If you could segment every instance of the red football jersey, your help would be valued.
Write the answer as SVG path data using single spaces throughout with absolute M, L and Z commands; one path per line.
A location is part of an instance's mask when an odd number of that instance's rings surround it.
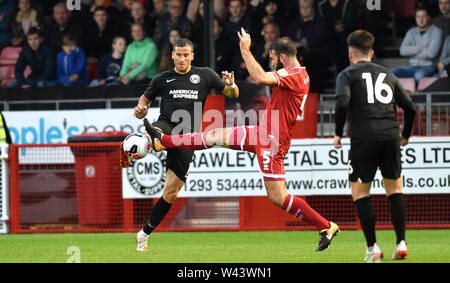
M 278 81 L 278 85 L 272 88 L 272 95 L 266 107 L 265 114 L 261 121 L 260 126 L 267 127 L 267 133 L 276 137 L 282 147 L 288 148 L 290 145 L 292 135 L 292 131 L 298 116 L 302 114 L 303 106 L 306 101 L 306 97 L 309 91 L 309 87 L 310 81 L 308 73 L 304 67 L 295 67 L 293 68 L 284 68 L 273 72 Z

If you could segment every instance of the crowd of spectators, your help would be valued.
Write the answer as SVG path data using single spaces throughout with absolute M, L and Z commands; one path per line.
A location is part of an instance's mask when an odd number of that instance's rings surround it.
M 50 0 L 0 0 L 0 49 L 9 46 L 21 46 L 22 50 L 15 69 L 16 81 L 9 83 L 10 87 L 69 85 L 97 86 L 150 81 L 156 73 L 173 67 L 171 48 L 178 38 L 187 37 L 195 43 L 195 54 L 194 65 L 206 66 L 202 53 L 203 48 L 204 6 L 202 0 L 81 0 L 81 10 L 68 10 L 66 1 Z M 234 71 L 237 80 L 251 80 L 239 51 L 237 32 L 243 26 L 252 36 L 252 46 L 255 57 L 268 72 L 271 68 L 268 52 L 271 43 L 279 37 L 287 36 L 295 42 L 300 60 L 306 67 L 311 77 L 311 90 L 321 92 L 323 75 L 331 70 L 334 75 L 349 65 L 346 40 L 348 34 L 357 29 L 363 28 L 369 30 L 376 36 L 389 36 L 382 33 L 387 24 L 392 7 L 391 1 L 383 0 L 374 1 L 379 5 L 376 10 L 368 9 L 368 0 L 214 0 L 214 27 L 216 66 L 217 73 L 225 70 Z M 407 32 L 400 50 L 401 55 L 409 58 L 409 65 L 392 70 L 399 76 L 409 76 L 418 79 L 425 76 L 444 76 L 450 64 L 450 0 L 421 0 L 417 5 L 427 5 L 429 9 L 419 8 L 415 15 L 416 25 Z M 97 72 L 94 78 L 90 72 L 92 65 Z M 25 76 L 25 67 L 31 67 L 31 73 Z

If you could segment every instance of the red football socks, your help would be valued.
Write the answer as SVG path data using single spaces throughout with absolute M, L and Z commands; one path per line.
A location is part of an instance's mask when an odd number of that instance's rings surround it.
M 206 144 L 206 131 L 201 133 L 191 133 L 180 135 L 163 135 L 161 139 L 161 144 L 166 148 L 183 148 L 195 150 L 200 150 L 212 148 Z
M 330 227 L 329 221 L 324 218 L 317 212 L 309 206 L 307 202 L 301 198 L 289 194 L 284 203 L 283 208 L 284 210 L 293 215 L 299 219 L 302 219 L 307 222 L 317 227 L 319 231 L 326 229 Z

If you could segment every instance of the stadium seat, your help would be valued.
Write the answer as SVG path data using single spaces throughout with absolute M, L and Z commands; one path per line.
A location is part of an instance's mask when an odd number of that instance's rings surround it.
M 415 8 L 418 1 L 419 0 L 393 0 L 395 1 L 391 1 L 391 7 L 394 12 L 396 17 L 402 19 L 414 18 L 415 16 Z
M 19 56 L 22 49 L 22 47 L 5 47 L 2 51 L 0 55 L 0 65 L 11 64 L 15 64 Z
M 93 81 L 93 80 L 97 79 L 98 75 L 98 65 L 96 64 L 88 64 L 87 67 L 87 69 L 89 77 L 89 81 Z
M 414 78 L 398 78 L 401 85 L 402 85 L 406 92 L 407 92 L 411 93 L 416 92 L 416 82 Z
M 426 77 L 422 79 L 421 79 L 418 85 L 417 91 L 421 91 L 423 90 L 435 82 L 439 78 L 431 77 Z

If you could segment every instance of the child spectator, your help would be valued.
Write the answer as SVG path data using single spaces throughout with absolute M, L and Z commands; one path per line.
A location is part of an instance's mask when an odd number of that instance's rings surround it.
M 156 45 L 151 38 L 145 37 L 145 32 L 142 24 L 133 24 L 131 28 L 131 34 L 134 41 L 127 47 L 120 75 L 120 81 L 125 85 L 129 84 L 132 81 L 136 81 L 145 82 L 152 78 L 157 74 L 158 68 L 157 60 L 158 50 Z
M 126 40 L 123 36 L 118 36 L 113 39 L 112 48 L 112 53 L 105 55 L 100 62 L 98 69 L 98 78 L 90 83 L 91 87 L 107 85 L 114 85 L 119 84 L 118 80 L 120 73 L 126 48 Z
M 60 52 L 57 57 L 57 74 L 58 82 L 57 84 L 66 86 L 83 85 L 88 85 L 88 76 L 85 53 L 83 49 L 77 46 L 76 40 L 70 35 L 66 35 L 63 39 L 62 47 L 63 51 Z
M 27 88 L 33 86 L 41 87 L 46 85 L 46 83 L 55 80 L 55 56 L 52 49 L 43 44 L 43 36 L 39 29 L 35 28 L 31 28 L 27 35 L 27 45 L 24 46 L 21 51 L 15 66 L 15 75 L 16 81 L 8 83 L 8 87 L 18 87 Z M 31 67 L 31 72 L 26 78 L 24 74 L 27 66 Z

